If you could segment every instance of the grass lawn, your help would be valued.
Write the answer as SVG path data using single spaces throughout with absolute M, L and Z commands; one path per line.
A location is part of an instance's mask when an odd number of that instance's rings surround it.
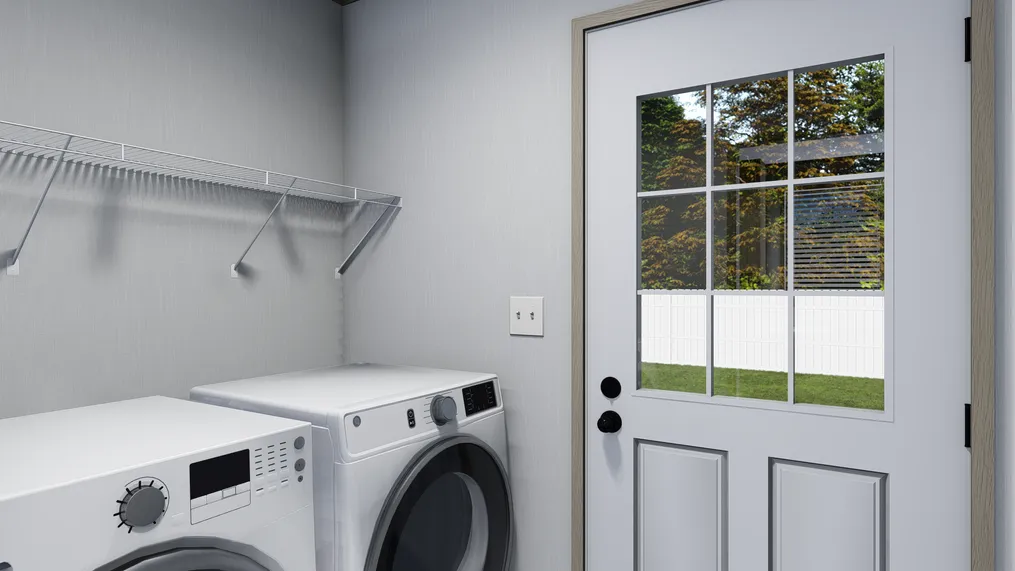
M 884 386 L 882 379 L 796 373 L 795 378 L 795 402 L 876 410 L 883 410 Z M 788 400 L 787 373 L 783 372 L 715 368 L 714 395 L 784 401 Z M 702 366 L 642 363 L 641 388 L 667 390 L 704 394 L 706 390 L 706 369 Z

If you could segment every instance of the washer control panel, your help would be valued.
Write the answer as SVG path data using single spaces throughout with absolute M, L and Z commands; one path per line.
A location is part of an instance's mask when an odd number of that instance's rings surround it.
M 235 452 L 192 463 L 189 468 L 190 480 L 191 523 L 195 524 L 249 505 L 251 498 L 251 449 L 244 449 Z

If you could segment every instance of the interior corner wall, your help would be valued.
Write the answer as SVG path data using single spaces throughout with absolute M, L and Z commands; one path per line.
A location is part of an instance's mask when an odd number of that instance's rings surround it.
M 362 0 L 343 11 L 346 181 L 403 195 L 404 207 L 388 230 L 350 272 L 346 282 L 347 348 L 350 361 L 374 361 L 494 372 L 502 378 L 509 433 L 511 479 L 517 516 L 515 570 L 567 570 L 570 561 L 571 205 L 571 19 L 630 2 L 614 0 Z M 508 304 L 510 295 L 545 295 L 545 338 L 509 337 Z
M 265 219 L 277 196 L 232 188 L 139 178 L 122 174 L 69 166 L 60 171 L 20 257 L 20 276 L 10 277 L 0 268 L 0 418 L 153 394 L 184 397 L 194 385 L 343 362 L 342 289 L 333 269 L 341 263 L 341 232 L 334 212 L 312 201 L 290 200 L 246 257 L 257 275 L 245 280 L 230 279 L 229 270 Z M 0 7 L 0 119 L 141 146 L 327 180 L 342 181 L 341 7 L 330 0 L 208 0 L 200 2 L 167 2 L 163 0 L 4 0 Z M 0 251 L 15 247 L 27 225 L 51 166 L 0 154 Z

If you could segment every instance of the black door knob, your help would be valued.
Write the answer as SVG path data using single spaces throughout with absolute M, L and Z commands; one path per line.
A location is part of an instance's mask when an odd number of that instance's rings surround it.
M 601 415 L 597 423 L 597 426 L 600 431 L 604 433 L 616 433 L 622 428 L 622 421 L 621 417 L 616 411 L 608 410 Z
M 613 376 L 609 376 L 604 378 L 601 384 L 601 391 L 604 396 L 609 399 L 616 399 L 621 393 L 622 389 L 620 381 Z

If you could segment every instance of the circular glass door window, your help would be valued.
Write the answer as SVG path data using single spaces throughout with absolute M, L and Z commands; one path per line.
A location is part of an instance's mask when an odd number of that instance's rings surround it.
M 403 474 L 389 496 L 377 525 L 366 565 L 366 571 L 503 571 L 507 569 L 511 541 L 512 511 L 507 476 L 499 460 L 486 444 L 470 436 L 456 436 L 437 443 L 419 454 Z

